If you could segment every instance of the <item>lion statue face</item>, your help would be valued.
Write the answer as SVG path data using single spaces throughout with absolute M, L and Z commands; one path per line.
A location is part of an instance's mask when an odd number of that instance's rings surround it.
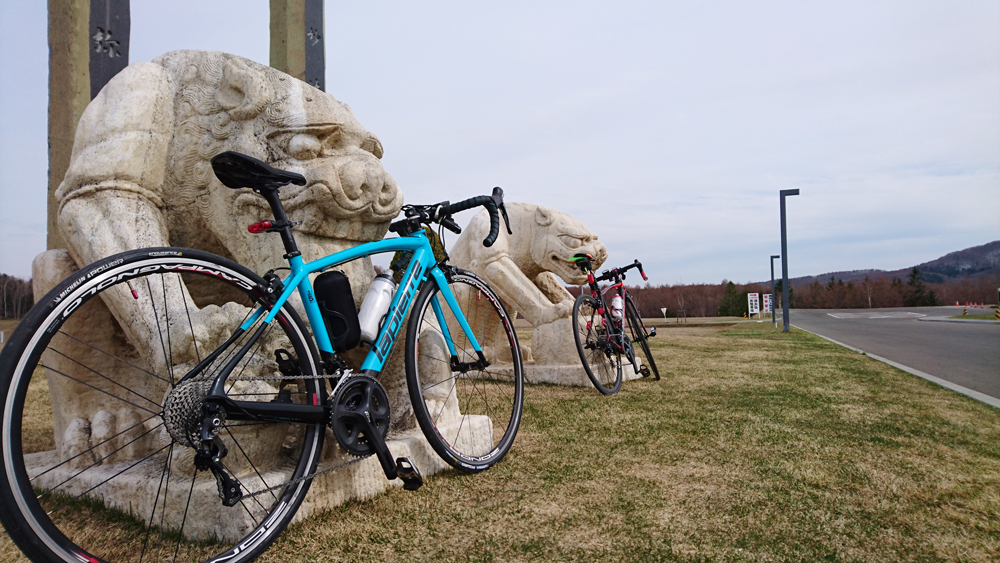
M 175 123 L 168 179 L 163 191 L 176 191 L 176 199 L 165 201 L 170 215 L 187 219 L 195 212 L 211 233 L 170 232 L 177 245 L 205 247 L 222 246 L 239 261 L 273 268 L 283 253 L 275 237 L 254 237 L 245 233 L 247 224 L 270 217 L 271 211 L 261 197 L 249 190 L 229 190 L 212 175 L 208 159 L 227 149 L 251 155 L 277 167 L 305 175 L 306 186 L 286 186 L 279 192 L 289 218 L 299 223 L 294 232 L 306 261 L 364 242 L 381 239 L 402 205 L 402 194 L 379 160 L 384 153 L 380 141 L 357 121 L 349 107 L 324 92 L 276 70 L 233 55 L 200 51 L 175 51 L 153 60 L 175 79 Z
M 607 248 L 599 241 L 597 236 L 581 222 L 567 214 L 537 205 L 534 211 L 534 222 L 540 232 L 544 232 L 546 236 L 536 236 L 530 251 L 531 258 L 540 270 L 552 271 L 568 284 L 581 285 L 587 282 L 587 276 L 569 259 L 579 253 L 589 254 L 594 257 L 593 266 L 597 269 L 607 258 Z

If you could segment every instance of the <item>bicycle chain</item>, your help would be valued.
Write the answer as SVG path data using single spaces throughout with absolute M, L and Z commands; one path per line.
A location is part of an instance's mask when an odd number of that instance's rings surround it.
M 280 489 L 284 489 L 296 485 L 301 482 L 318 477 L 359 462 L 370 457 L 374 454 L 370 454 L 362 456 L 354 456 L 346 462 L 319 472 L 315 472 L 290 481 L 251 493 L 244 494 L 243 498 L 252 498 Z M 352 376 L 352 370 L 346 370 L 342 373 L 337 375 L 307 375 L 285 376 L 253 376 L 235 377 L 229 380 L 251 381 L 307 380 L 341 378 L 347 378 Z

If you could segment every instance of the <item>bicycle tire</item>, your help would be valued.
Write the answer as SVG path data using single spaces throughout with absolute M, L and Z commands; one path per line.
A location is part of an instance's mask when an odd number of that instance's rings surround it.
M 322 451 L 325 424 L 223 422 L 218 435 L 229 450 L 223 461 L 247 494 L 231 508 L 223 507 L 213 474 L 195 469 L 192 451 L 168 431 L 165 421 L 189 420 L 199 396 L 195 386 L 176 386 L 181 376 L 218 344 L 200 350 L 209 340 L 224 341 L 234 326 L 226 322 L 261 304 L 269 307 L 260 277 L 238 263 L 204 252 L 174 247 L 127 251 L 80 269 L 45 295 L 22 321 L 0 354 L 0 405 L 3 470 L 0 474 L 0 520 L 15 543 L 34 561 L 134 561 L 164 558 L 175 561 L 252 561 L 270 545 L 291 520 L 309 488 L 310 480 L 293 481 L 314 471 Z M 231 376 L 230 396 L 244 401 L 278 399 L 278 384 L 240 379 L 252 375 L 272 377 L 278 363 L 266 356 L 279 347 L 290 351 L 301 374 L 318 375 L 318 356 L 303 322 L 287 303 Z M 134 348 L 111 310 L 122 296 L 139 304 L 130 310 L 139 315 L 151 311 L 160 332 L 158 344 Z M 284 381 L 292 402 L 322 399 L 320 378 Z M 65 401 L 65 389 L 78 390 L 89 402 L 69 403 L 85 409 L 69 413 L 43 405 L 55 395 Z M 69 424 L 62 440 L 57 440 L 57 416 L 82 416 Z M 178 397 L 169 411 L 162 406 L 169 391 L 186 390 L 169 396 Z
M 601 315 L 598 314 L 599 304 L 594 297 L 584 294 L 575 299 L 572 314 L 574 337 L 579 355 L 588 378 L 601 393 L 607 395 L 615 394 L 620 390 L 622 382 L 622 371 L 621 352 L 613 350 L 607 341 L 607 335 L 599 333 L 604 327 Z
M 626 312 L 632 336 L 632 342 L 640 342 L 640 347 L 644 355 L 649 370 L 654 377 L 654 380 L 660 380 L 660 376 L 648 344 L 645 328 L 630 297 L 626 302 Z
M 445 273 L 449 285 L 489 365 L 484 369 L 467 365 L 465 370 L 455 368 L 453 361 L 472 363 L 478 358 L 471 343 L 440 295 L 440 289 L 433 277 L 424 283 L 415 300 L 407 327 L 406 352 L 407 384 L 415 416 L 424 435 L 437 454 L 456 469 L 469 473 L 485 470 L 504 458 L 516 437 L 523 409 L 524 387 L 522 359 L 513 323 L 500 299 L 488 284 L 470 272 L 454 269 Z M 444 325 L 451 337 L 456 353 L 453 357 L 447 347 L 445 333 L 434 309 L 439 309 L 445 320 Z

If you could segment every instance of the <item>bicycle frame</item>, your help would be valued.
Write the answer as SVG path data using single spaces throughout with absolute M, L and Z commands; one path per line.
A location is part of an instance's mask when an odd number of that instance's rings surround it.
M 408 236 L 365 243 L 308 263 L 299 256 L 289 258 L 291 273 L 284 281 L 284 289 L 264 317 L 265 307 L 260 305 L 217 352 L 255 325 L 263 317 L 263 322 L 256 332 L 229 363 L 213 384 L 209 396 L 226 403 L 229 418 L 233 420 L 252 420 L 260 418 L 319 423 L 326 422 L 326 409 L 319 405 L 319 397 L 309 397 L 309 404 L 292 404 L 237 401 L 226 397 L 225 386 L 229 373 L 274 319 L 295 290 L 299 292 L 318 349 L 330 355 L 334 351 L 308 275 L 354 260 L 372 255 L 402 250 L 414 252 L 389 307 L 388 322 L 383 323 L 361 367 L 361 373 L 376 378 L 382 371 L 416 291 L 430 278 L 434 279 L 447 305 L 482 362 L 485 358 L 478 342 L 447 282 L 445 275 L 436 261 L 430 243 L 422 231 Z M 450 354 L 456 359 L 457 352 L 440 303 L 435 295 L 431 304 Z M 186 378 L 215 359 L 213 353 L 192 370 Z
M 300 255 L 289 258 L 291 273 L 284 281 L 284 289 L 263 321 L 269 324 L 294 291 L 299 291 L 318 349 L 331 354 L 334 350 L 308 276 L 332 267 L 375 254 L 399 251 L 412 251 L 413 255 L 389 307 L 387 321 L 381 327 L 369 352 L 361 366 L 361 372 L 373 376 L 380 373 L 391 350 L 415 293 L 427 279 L 433 278 L 437 283 L 441 294 L 477 353 L 482 351 L 448 284 L 444 274 L 436 262 L 429 242 L 422 231 L 409 236 L 366 243 L 305 264 Z M 431 303 L 437 319 L 442 328 L 449 351 L 453 356 L 456 352 L 440 304 L 436 299 Z M 264 309 L 260 308 L 240 328 L 248 330 L 262 315 Z
M 618 341 L 618 345 L 630 363 L 636 366 L 635 355 L 630 341 L 626 336 L 626 324 L 624 304 L 626 298 L 630 299 L 624 286 L 624 279 L 615 277 L 613 284 L 602 290 L 598 287 L 598 282 L 592 272 L 588 271 L 588 281 L 592 297 L 597 301 L 599 306 L 597 311 L 603 325 L 607 328 L 609 337 L 613 337 Z M 616 320 L 609 310 L 605 295 L 609 292 L 617 289 L 618 294 L 623 300 L 622 320 Z

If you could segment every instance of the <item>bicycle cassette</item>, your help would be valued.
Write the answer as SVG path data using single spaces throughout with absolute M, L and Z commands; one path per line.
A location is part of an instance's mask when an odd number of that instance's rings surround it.
M 387 395 L 383 387 L 375 380 L 369 377 L 360 375 L 351 377 L 339 386 L 332 400 L 331 416 L 329 424 L 340 446 L 351 455 L 364 456 L 374 453 L 374 448 L 365 433 L 369 419 L 383 440 L 387 437 L 390 421 L 390 409 Z

